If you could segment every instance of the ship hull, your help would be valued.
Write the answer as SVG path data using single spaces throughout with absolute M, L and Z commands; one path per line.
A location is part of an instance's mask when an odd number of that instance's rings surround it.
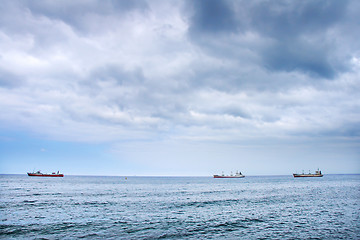
M 28 173 L 27 172 L 28 176 L 39 177 L 64 177 L 64 175 L 62 174 L 40 174 L 32 173 Z
M 293 177 L 296 177 L 294 178 L 299 177 L 323 177 L 323 175 L 321 174 L 293 174 Z
M 214 178 L 243 178 L 246 176 L 226 176 L 214 175 Z

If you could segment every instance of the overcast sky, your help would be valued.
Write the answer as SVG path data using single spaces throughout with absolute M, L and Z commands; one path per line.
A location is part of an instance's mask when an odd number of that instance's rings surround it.
M 23 173 L 39 169 L 47 172 L 59 170 L 67 174 L 106 175 L 144 175 L 209 176 L 217 173 L 241 170 L 245 175 L 282 174 L 320 169 L 325 173 L 360 173 L 360 1 L 287 0 L 281 1 L 227 1 L 223 0 L 189 1 L 134 0 L 128 1 L 93 0 L 31 1 L 2 0 L 0 9 L 0 173 Z

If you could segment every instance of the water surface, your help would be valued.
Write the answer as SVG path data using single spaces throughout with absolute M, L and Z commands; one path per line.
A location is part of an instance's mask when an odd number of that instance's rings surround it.
M 215 179 L 208 177 L 126 177 L 100 177 L 66 176 L 62 178 L 40 178 L 23 175 L 0 175 L 0 238 L 7 239 L 75 239 L 79 238 L 94 239 L 266 239 L 270 238 L 293 239 L 360 239 L 360 175 L 326 175 L 322 178 L 294 178 L 290 176 L 272 176 L 248 177 L 241 179 Z

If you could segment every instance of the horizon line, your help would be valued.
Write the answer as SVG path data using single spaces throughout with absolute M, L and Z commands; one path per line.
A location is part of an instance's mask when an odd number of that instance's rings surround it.
M 63 173 L 65 178 L 65 176 L 94 177 L 209 177 L 213 178 L 213 175 L 94 175 L 88 174 L 90 175 L 78 174 L 65 174 Z M 245 175 L 245 177 L 252 177 L 271 176 L 292 176 L 292 172 L 291 174 L 278 174 L 270 175 L 266 174 L 254 175 Z M 324 176 L 329 175 L 360 175 L 360 173 L 331 173 L 327 174 L 323 174 Z M 25 173 L 0 173 L 0 175 L 28 175 Z

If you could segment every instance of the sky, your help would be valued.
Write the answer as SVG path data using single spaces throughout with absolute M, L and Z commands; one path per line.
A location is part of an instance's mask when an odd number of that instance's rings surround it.
M 0 174 L 22 174 L 35 170 L 50 172 L 59 170 L 67 175 L 152 176 L 205 176 L 239 170 L 246 175 L 289 175 L 295 172 L 322 170 L 324 174 L 360 173 L 360 1 L 284 0 L 275 1 L 259 0 L 188 0 L 131 0 L 77 0 L 38 0 L 2 0 L 0 7 Z

